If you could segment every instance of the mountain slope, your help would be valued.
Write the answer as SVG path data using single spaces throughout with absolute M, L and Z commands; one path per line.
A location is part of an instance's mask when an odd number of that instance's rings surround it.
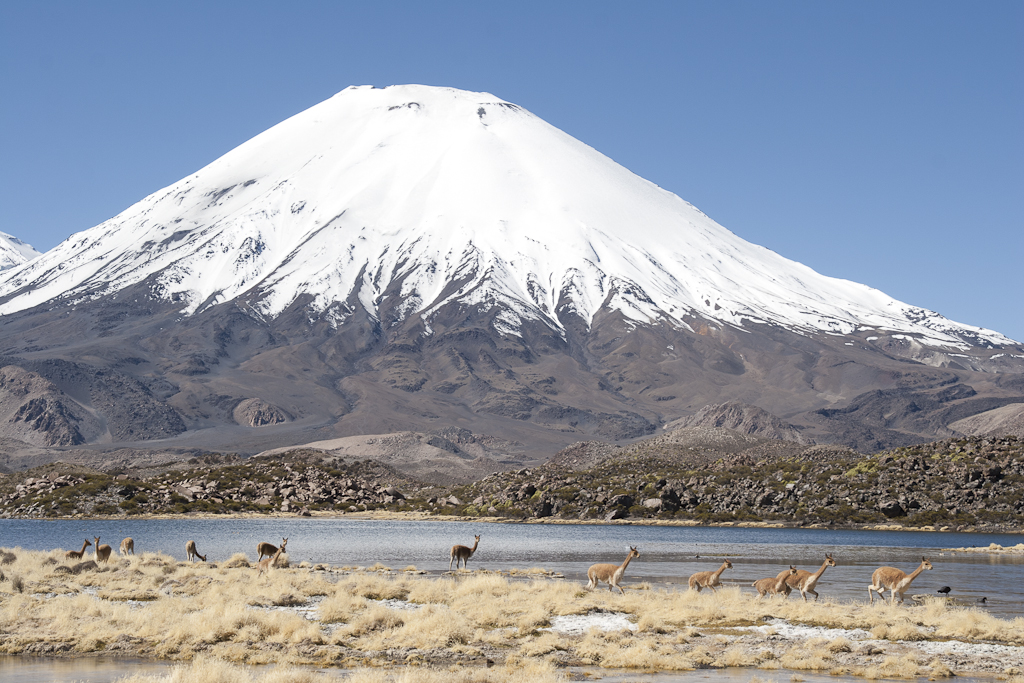
M 0 231 L 0 272 L 23 264 L 41 255 L 36 249 L 17 238 Z
M 253 452 L 356 435 L 467 429 L 490 443 L 516 443 L 516 459 L 546 458 L 574 441 L 634 439 L 711 404 L 739 403 L 772 413 L 812 441 L 873 449 L 950 435 L 950 422 L 1024 400 L 1024 347 L 996 332 L 960 324 L 855 283 L 829 278 L 739 238 L 678 197 L 651 184 L 521 108 L 487 94 L 418 86 L 349 89 L 261 134 L 201 170 L 0 277 L 0 351 L 5 363 L 39 375 L 107 425 L 111 446 L 157 439 L 167 446 Z M 768 424 L 768 417 L 748 411 L 735 423 Z
M 349 316 L 345 304 L 352 296 L 377 319 L 402 320 L 418 312 L 428 329 L 438 308 L 448 302 L 503 308 L 494 323 L 502 333 L 516 334 L 525 320 L 540 321 L 561 332 L 568 314 L 590 326 L 599 311 L 617 311 L 632 322 L 682 324 L 692 314 L 725 324 L 772 323 L 803 332 L 850 333 L 863 328 L 910 334 L 930 345 L 1012 344 L 996 332 L 958 324 L 859 284 L 830 278 L 735 236 L 684 201 L 637 176 L 517 106 L 485 94 L 419 86 L 350 88 L 248 141 L 190 177 L 152 195 L 105 223 L 76 235 L 0 283 L 0 314 L 23 310 L 58 297 L 80 301 L 148 280 L 154 295 L 180 303 L 186 315 L 241 296 L 260 316 L 277 317 L 304 293 L 310 293 L 309 311 L 339 324 Z

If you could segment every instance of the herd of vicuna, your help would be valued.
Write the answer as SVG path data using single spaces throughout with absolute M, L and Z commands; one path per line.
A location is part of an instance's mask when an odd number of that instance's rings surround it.
M 819 596 L 815 589 L 826 568 L 837 566 L 831 554 L 826 554 L 823 565 L 813 573 L 790 566 L 774 577 L 768 577 L 755 581 L 752 585 L 758 592 L 760 597 L 779 594 L 787 597 L 794 590 L 799 591 L 805 602 L 809 593 L 817 600 Z M 868 587 L 870 600 L 873 604 L 875 591 L 884 600 L 883 592 L 890 590 L 890 602 L 894 605 L 898 595 L 900 603 L 914 579 L 923 571 L 933 569 L 928 558 L 922 558 L 922 564 L 910 575 L 894 567 L 881 567 L 872 572 L 872 584 Z M 614 587 L 625 593 L 619 583 L 629 563 L 640 555 L 637 548 L 631 546 L 629 553 L 621 565 L 607 564 L 593 564 L 588 571 L 588 589 L 595 589 L 600 582 L 607 583 L 609 591 Z M 717 570 L 699 572 L 689 576 L 688 587 L 698 592 L 707 587 L 713 592 L 720 586 L 722 573 L 734 566 L 727 558 Z
M 762 597 L 769 595 L 788 595 L 796 589 L 806 602 L 808 593 L 817 600 L 819 596 L 815 589 L 826 569 L 837 565 L 831 554 L 826 554 L 823 565 L 814 573 L 791 566 L 775 576 L 757 580 L 752 585 Z M 880 567 L 873 572 L 869 592 L 869 599 L 873 604 L 875 592 L 884 601 L 884 591 L 890 591 L 890 603 L 895 604 L 897 595 L 901 603 L 913 580 L 923 571 L 933 569 L 928 558 L 922 558 L 922 562 L 916 570 L 908 574 L 894 567 Z M 625 593 L 619 584 L 630 562 L 640 556 L 639 550 L 632 546 L 622 564 L 598 563 L 587 569 L 588 589 L 596 589 L 600 583 L 606 583 L 610 592 L 614 587 Z M 707 587 L 713 592 L 720 586 L 722 573 L 734 566 L 727 558 L 717 570 L 694 573 L 688 580 L 689 588 L 698 592 Z M 284 537 L 279 547 L 267 542 L 260 542 L 257 547 L 258 558 L 257 563 L 258 577 L 276 565 L 281 554 L 285 552 L 288 539 Z M 476 551 L 481 537 L 476 534 L 473 546 L 453 545 L 450 551 L 449 571 L 468 567 L 468 561 Z M 81 550 L 70 550 L 65 553 L 66 559 L 82 560 L 87 547 L 94 545 L 96 563 L 108 561 L 112 551 L 111 546 L 100 543 L 100 538 L 95 536 L 93 544 L 86 538 Z M 188 561 L 207 560 L 207 555 L 199 555 L 194 539 L 186 542 L 186 556 Z M 134 555 L 134 540 L 129 537 L 120 542 L 120 555 Z

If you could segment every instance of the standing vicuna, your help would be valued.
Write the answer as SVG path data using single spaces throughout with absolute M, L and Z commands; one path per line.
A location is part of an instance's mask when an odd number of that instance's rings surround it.
M 134 542 L 131 537 L 127 537 L 121 541 L 119 552 L 123 556 L 134 555 Z
M 453 561 L 455 564 L 455 569 L 459 569 L 459 562 L 461 561 L 464 569 L 468 567 L 468 560 L 475 552 L 478 546 L 481 536 L 476 534 L 474 544 L 472 548 L 462 545 L 455 545 L 451 548 L 450 555 L 450 565 L 449 570 L 451 571 Z
M 826 554 L 825 561 L 819 570 L 813 574 L 805 570 L 797 570 L 794 576 L 790 571 L 786 570 L 778 574 L 777 578 L 785 578 L 789 586 L 793 589 L 798 590 L 805 601 L 807 601 L 806 594 L 809 593 L 814 595 L 815 601 L 819 598 L 818 593 L 814 590 L 818 581 L 827 568 L 837 566 L 831 554 Z
M 782 572 L 776 577 L 772 577 L 764 578 L 756 581 L 751 585 L 759 592 L 759 597 L 763 597 L 767 594 L 781 594 L 787 598 L 793 588 L 787 583 L 787 579 L 797 576 L 798 571 L 794 566 L 790 566 L 790 568 Z
M 207 561 L 207 556 L 198 554 L 196 545 L 194 540 L 189 540 L 186 544 L 187 561 L 196 561 L 197 558 L 205 562 Z
M 258 576 L 260 576 L 269 570 L 271 567 L 276 566 L 276 563 L 280 555 L 285 552 L 287 542 L 288 538 L 283 538 L 281 546 L 275 550 L 275 552 L 272 556 L 262 559 L 258 563 Z
M 705 587 L 710 588 L 712 592 L 716 592 L 716 586 L 721 586 L 720 575 L 727 569 L 731 569 L 733 566 L 730 560 L 726 559 L 720 568 L 713 572 L 709 571 L 699 572 L 690 576 L 688 583 L 690 589 L 695 589 L 698 593 Z
M 258 555 L 258 562 L 262 560 L 266 556 L 272 556 L 278 551 L 278 547 L 268 542 L 260 542 L 257 547 Z M 283 544 L 287 542 L 288 538 L 283 538 Z
M 606 582 L 609 586 L 609 592 L 614 587 L 619 589 L 621 594 L 625 594 L 619 583 L 622 577 L 631 560 L 639 557 L 640 553 L 636 547 L 631 546 L 628 556 L 621 565 L 608 564 L 604 563 L 594 564 L 589 568 L 587 573 L 589 581 L 587 585 L 587 589 L 596 589 L 599 582 Z
M 87 547 L 93 544 L 87 539 L 85 539 L 81 550 L 77 551 L 75 550 L 71 550 L 67 551 L 65 555 L 65 559 L 81 560 Z
M 901 604 L 904 600 L 903 595 L 909 588 L 913 580 L 923 571 L 932 569 L 932 565 L 928 559 L 923 557 L 920 566 L 912 573 L 908 575 L 903 571 L 893 567 L 882 567 L 875 570 L 872 575 L 872 583 L 869 587 L 869 600 L 873 604 L 874 592 L 878 593 L 880 599 L 884 600 L 883 593 L 887 588 L 890 592 L 890 604 L 895 604 L 895 598 L 898 593 Z
M 102 562 L 108 562 L 112 550 L 111 546 L 106 544 L 100 545 L 100 537 L 94 537 L 94 542 L 95 560 L 97 563 Z

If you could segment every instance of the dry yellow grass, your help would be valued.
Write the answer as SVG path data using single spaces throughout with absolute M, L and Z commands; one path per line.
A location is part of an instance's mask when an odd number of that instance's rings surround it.
M 437 577 L 383 572 L 330 573 L 307 568 L 282 568 L 260 577 L 243 554 L 220 566 L 184 563 L 155 553 L 112 559 L 108 566 L 74 575 L 60 550 L 48 553 L 14 550 L 17 560 L 4 568 L 8 576 L 21 576 L 21 592 L 9 581 L 0 582 L 0 653 L 38 652 L 39 643 L 62 646 L 78 653 L 103 652 L 113 644 L 142 656 L 203 662 L 272 663 L 354 667 L 365 663 L 398 664 L 423 658 L 419 653 L 447 651 L 450 663 L 463 662 L 465 671 L 452 673 L 444 664 L 401 672 L 366 671 L 351 680 L 423 680 L 508 681 L 518 665 L 542 666 L 537 676 L 556 676 L 549 660 L 640 670 L 681 671 L 702 667 L 751 666 L 825 672 L 855 671 L 866 677 L 948 676 L 951 672 L 938 658 L 925 665 L 911 657 L 894 657 L 857 666 L 847 664 L 854 648 L 846 638 L 820 638 L 782 645 L 754 631 L 755 642 L 736 643 L 744 628 L 759 624 L 765 608 L 752 592 L 729 586 L 713 593 L 651 587 L 622 594 L 587 590 L 579 583 L 551 580 L 534 571 L 518 580 L 492 573 L 464 572 Z M 979 610 L 933 600 L 919 607 L 826 601 L 790 601 L 771 604 L 771 616 L 807 626 L 868 630 L 881 639 L 962 638 L 1024 645 L 1024 619 L 1001 620 Z M 624 612 L 636 626 L 636 631 L 607 632 L 594 629 L 582 636 L 570 637 L 545 630 L 557 616 Z M 227 668 L 221 680 L 265 680 L 248 671 Z M 261 672 L 291 680 L 302 672 Z M 406 600 L 414 609 L 399 609 L 387 600 Z M 490 656 L 499 664 L 490 670 L 481 664 Z M 303 606 L 307 616 L 282 607 Z

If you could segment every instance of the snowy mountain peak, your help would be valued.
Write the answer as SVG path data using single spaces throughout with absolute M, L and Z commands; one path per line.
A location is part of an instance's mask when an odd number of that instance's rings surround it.
M 0 231 L 0 272 L 23 264 L 39 256 L 41 254 L 30 245 L 13 236 Z
M 824 276 L 734 235 L 680 198 L 639 177 L 598 152 L 519 107 L 489 94 L 417 85 L 350 88 L 265 131 L 190 176 L 143 199 L 106 223 L 76 234 L 46 254 L 0 277 L 0 314 L 8 314 L 58 299 L 74 301 L 97 297 L 146 281 L 154 296 L 183 303 L 186 316 L 244 296 L 251 311 L 272 319 L 303 295 L 312 295 L 308 313 L 343 325 L 354 300 L 378 318 L 387 296 L 390 316 L 420 315 L 429 332 L 432 317 L 446 304 L 498 310 L 493 323 L 500 333 L 515 335 L 525 321 L 539 321 L 560 332 L 571 314 L 590 324 L 601 311 L 615 310 L 636 324 L 663 322 L 682 327 L 691 316 L 738 327 L 750 322 L 780 325 L 797 332 L 846 334 L 867 329 L 911 335 L 928 345 L 1013 344 L 999 333 L 952 322 L 932 312 L 901 303 L 870 287 Z

